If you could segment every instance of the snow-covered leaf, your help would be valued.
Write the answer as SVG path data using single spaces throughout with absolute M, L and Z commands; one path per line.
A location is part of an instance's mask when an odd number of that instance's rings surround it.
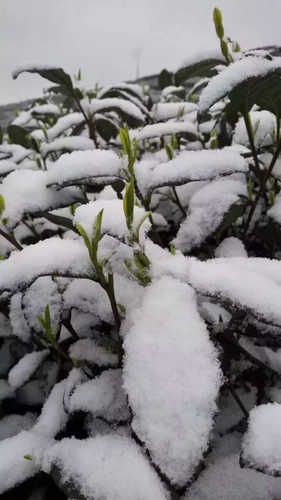
M 44 471 L 53 475 L 68 495 L 81 498 L 81 500 L 93 499 L 120 500 L 168 500 L 169 496 L 157 475 L 139 448 L 131 439 L 113 434 L 99 436 L 85 440 L 65 439 L 51 447 L 44 455 L 42 465 Z
M 125 336 L 124 384 L 129 397 L 129 403 L 133 411 L 133 429 L 148 449 L 153 460 L 174 485 L 184 486 L 192 476 L 208 446 L 213 417 L 216 410 L 216 399 L 221 380 L 221 376 L 216 351 L 209 339 L 207 330 L 197 310 L 194 292 L 189 286 L 169 277 L 164 277 L 147 288 L 141 307 L 134 311 L 134 323 Z

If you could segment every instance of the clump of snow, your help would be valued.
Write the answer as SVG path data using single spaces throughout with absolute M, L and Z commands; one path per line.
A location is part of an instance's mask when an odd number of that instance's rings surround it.
M 5 399 L 14 397 L 14 390 L 5 379 L 0 379 L 0 402 Z
M 122 372 L 118 369 L 110 369 L 105 371 L 99 376 L 80 385 L 75 389 L 73 395 L 70 397 L 69 406 L 70 411 L 84 411 L 89 412 L 96 417 L 102 417 L 109 421 L 123 421 L 128 419 L 130 415 L 128 409 L 126 395 L 122 387 Z
M 140 449 L 131 439 L 114 434 L 110 434 L 84 440 L 64 439 L 47 450 L 42 460 L 42 469 L 48 473 L 52 472 L 53 467 L 58 467 L 60 474 L 60 481 L 65 488 L 70 487 L 70 494 L 73 489 L 80 492 L 86 498 L 113 500 L 167 500 L 168 496 L 164 487 Z
M 237 152 L 233 152 L 220 150 L 204 150 L 202 151 L 186 151 L 182 152 L 175 158 L 165 163 L 156 164 L 140 162 L 143 164 L 136 170 L 137 179 L 142 192 L 148 192 L 158 187 L 169 185 L 181 185 L 193 181 L 202 181 L 212 179 L 222 175 L 228 175 L 237 172 L 247 172 L 248 168 L 245 160 Z
M 5 209 L 2 214 L 7 220 L 7 227 L 12 228 L 27 214 L 32 214 L 67 206 L 78 201 L 83 201 L 83 198 L 77 189 L 73 188 L 66 188 L 58 192 L 53 189 L 45 187 L 49 181 L 48 172 L 42 171 L 34 171 L 26 169 L 12 172 L 5 178 L 0 186 L 0 192 L 5 201 Z
M 213 259 L 203 262 L 196 259 L 190 259 L 189 263 L 188 282 L 201 293 L 216 297 L 223 299 L 230 304 L 235 304 L 240 307 L 249 311 L 256 317 L 270 322 L 279 325 L 281 324 L 280 304 L 281 297 L 280 284 L 280 276 L 281 266 L 280 261 L 267 259 L 235 258 L 229 259 Z
M 99 366 L 115 366 L 118 362 L 118 356 L 97 343 L 94 339 L 87 338 L 79 340 L 72 345 L 69 350 L 69 353 L 71 357 L 78 361 L 84 361 L 95 364 Z
M 8 381 L 11 387 L 16 389 L 23 385 L 31 378 L 34 373 L 49 354 L 49 349 L 44 349 L 46 350 L 36 351 L 24 355 L 13 368 L 9 371 Z
M 86 137 L 80 136 L 72 136 L 70 137 L 62 137 L 55 140 L 49 143 L 45 143 L 41 144 L 40 149 L 43 156 L 46 156 L 48 153 L 66 150 L 70 151 L 81 150 L 81 151 L 86 150 L 90 150 L 94 149 L 94 144 L 92 140 Z
M 134 323 L 125 337 L 124 385 L 129 397 L 129 402 L 133 412 L 133 429 L 149 450 L 153 460 L 174 484 L 183 486 L 190 479 L 208 446 L 209 436 L 216 407 L 216 399 L 221 380 L 221 376 L 215 348 L 209 340 L 207 330 L 197 311 L 194 291 L 187 285 L 169 277 L 164 277 L 146 289 L 141 307 L 134 311 Z
M 225 215 L 234 203 L 240 204 L 240 195 L 246 196 L 247 192 L 245 183 L 231 179 L 219 179 L 203 187 L 192 196 L 189 205 L 189 212 L 186 218 L 182 223 L 176 237 L 173 241 L 175 247 L 185 252 L 189 252 L 192 248 L 200 246 L 206 238 L 217 230 L 223 221 Z
M 250 412 L 248 428 L 243 440 L 242 449 L 242 461 L 249 467 L 257 469 L 272 475 L 281 475 L 281 447 L 280 449 L 281 433 L 280 421 L 281 415 L 281 405 L 277 403 L 268 403 L 256 407 Z
M 258 148 L 271 145 L 273 144 L 276 137 L 276 118 L 274 114 L 266 110 L 260 111 L 251 111 L 249 114 L 252 126 L 254 133 L 254 138 L 255 146 Z M 240 144 L 245 146 L 249 146 L 249 139 L 246 128 L 245 123 L 243 118 L 241 117 L 236 124 L 233 139 L 233 144 Z
M 9 317 L 12 329 L 13 334 L 24 342 L 28 342 L 30 339 L 30 328 L 27 323 L 24 313 L 22 303 L 22 294 L 23 293 L 19 292 L 12 295 L 10 302 L 9 313 Z
M 155 121 L 165 121 L 169 119 L 177 118 L 178 115 L 185 115 L 194 112 L 198 111 L 198 107 L 196 104 L 189 102 L 181 102 L 177 103 L 158 103 L 153 106 L 152 111 L 152 115 Z
M 252 470 L 242 469 L 239 464 L 239 456 L 240 440 L 238 434 L 231 434 L 215 440 L 213 452 L 208 456 L 205 470 L 202 471 L 199 477 L 187 491 L 182 500 L 268 500 L 275 500 L 280 498 L 281 490 L 280 479 L 272 478 Z
M 74 224 L 79 224 L 84 228 L 90 238 L 93 236 L 93 228 L 95 219 L 101 210 L 103 211 L 101 230 L 103 234 L 109 233 L 108 234 L 121 240 L 129 238 L 130 234 L 126 224 L 126 219 L 123 210 L 123 201 L 118 199 L 113 200 L 97 200 L 81 206 L 77 208 L 74 218 Z M 143 208 L 135 206 L 134 209 L 134 220 L 132 229 L 136 230 L 139 224 L 145 215 L 145 211 Z M 140 243 L 144 242 L 145 235 L 150 227 L 150 223 L 146 218 L 140 229 Z
M 24 295 L 23 300 L 24 313 L 25 317 L 28 321 L 29 325 L 37 331 L 41 332 L 44 331 L 37 318 L 43 315 L 46 305 L 49 304 L 50 315 L 52 328 L 56 329 L 58 327 L 61 315 L 62 299 L 61 295 L 58 291 L 58 287 L 54 280 L 50 277 L 46 276 L 37 279 L 29 288 Z
M 82 101 L 82 105 L 87 114 L 91 116 L 96 113 L 98 113 L 109 110 L 114 110 L 118 112 L 119 109 L 124 113 L 134 118 L 140 122 L 144 122 L 145 117 L 137 105 L 127 100 L 119 98 L 106 98 L 102 99 L 92 99 L 90 103 L 86 101 Z
M 203 90 L 200 97 L 199 106 L 199 110 L 203 112 L 205 111 L 216 102 L 226 96 L 230 92 L 239 84 L 253 77 L 258 77 L 262 78 L 269 74 L 281 69 L 281 58 L 277 57 L 272 60 L 265 59 L 255 56 L 250 56 L 237 61 L 223 69 L 220 73 L 212 78 L 207 86 Z
M 50 438 L 31 430 L 27 431 L 25 430 L 11 437 L 0 441 L 0 494 L 14 487 L 38 473 L 40 469 L 39 464 L 33 459 L 29 460 L 23 457 L 28 456 L 32 458 L 35 454 L 39 454 L 46 450 L 50 443 Z
M 223 240 L 216 249 L 215 252 L 215 257 L 220 258 L 245 257 L 247 257 L 247 252 L 243 243 L 241 240 L 235 237 L 228 237 Z
M 273 206 L 267 211 L 268 216 L 275 220 L 278 224 L 281 224 L 281 196 L 279 195 L 277 195 L 274 202 Z
M 0 262 L 0 292 L 7 291 L 14 291 L 18 288 L 22 288 L 34 281 L 37 277 L 48 275 L 57 275 L 64 276 L 69 275 L 75 277 L 92 278 L 93 272 L 89 259 L 87 250 L 81 240 L 63 240 L 58 237 L 54 237 L 29 246 L 21 251 L 16 251 L 7 259 Z
M 130 130 L 130 137 L 131 139 L 135 138 L 138 142 L 139 141 L 156 137 L 160 137 L 168 135 L 182 133 L 186 133 L 192 135 L 194 139 L 198 136 L 198 134 L 196 126 L 190 122 L 186 121 L 184 122 L 169 122 L 147 125 L 141 129 L 135 130 Z
M 104 178 L 108 177 L 110 183 L 115 176 L 119 176 L 122 165 L 121 159 L 113 151 L 103 150 L 97 150 L 93 151 L 75 151 L 71 153 L 65 153 L 53 164 L 51 166 L 47 174 L 46 184 L 59 186 L 75 184 L 79 181 L 83 181 L 100 177 Z
M 33 108 L 32 106 L 31 113 L 33 115 L 42 115 L 47 114 L 56 115 L 56 116 L 60 115 L 60 110 L 58 106 L 54 104 L 50 103 L 47 104 L 37 105 L 36 104 Z
M 66 387 L 67 379 L 65 379 L 60 382 L 54 385 L 54 386 L 44 404 L 40 415 L 32 430 L 39 434 L 42 434 L 50 438 L 55 437 L 58 432 L 62 430 L 66 423 L 68 418 L 64 406 L 64 398 Z
M 0 441 L 8 438 L 13 436 L 17 434 L 23 430 L 28 430 L 34 425 L 37 415 L 33 413 L 29 412 L 23 415 L 13 414 L 7 415 L 0 420 Z
M 57 120 L 56 124 L 46 130 L 47 136 L 49 141 L 53 141 L 57 137 L 70 128 L 82 124 L 85 120 L 83 114 L 79 112 L 73 112 L 61 117 Z M 45 134 L 42 129 L 38 129 L 31 132 L 31 137 L 43 141 L 46 139 Z

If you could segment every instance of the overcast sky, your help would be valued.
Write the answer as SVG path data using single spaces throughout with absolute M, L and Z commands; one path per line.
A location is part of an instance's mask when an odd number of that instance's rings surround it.
M 72 75 L 81 67 L 83 76 L 87 84 L 105 84 L 135 78 L 138 57 L 140 60 L 140 74 L 144 75 L 157 72 L 164 67 L 173 70 L 177 68 L 185 58 L 195 53 L 217 48 L 217 41 L 212 23 L 212 8 L 217 5 L 222 11 L 226 34 L 239 41 L 243 49 L 268 44 L 281 44 L 281 0 L 0 0 L 0 50 L 1 86 L 0 103 L 6 103 L 40 95 L 43 88 L 47 86 L 46 82 L 38 76 L 25 74 L 15 81 L 10 78 L 13 69 L 24 63 L 43 63 L 61 65 Z

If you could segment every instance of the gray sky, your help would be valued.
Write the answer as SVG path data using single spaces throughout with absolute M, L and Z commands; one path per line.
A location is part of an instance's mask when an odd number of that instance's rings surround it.
M 216 49 L 218 46 L 212 23 L 212 8 L 217 5 L 222 11 L 226 34 L 239 41 L 243 49 L 268 44 L 281 44 L 281 0 L 0 0 L 0 54 L 1 82 L 0 103 L 6 103 L 40 95 L 47 82 L 35 75 L 24 74 L 15 81 L 11 79 L 11 70 L 24 63 L 59 64 L 72 75 L 81 67 L 83 78 L 88 85 L 97 83 L 104 84 L 135 78 L 136 74 L 136 61 L 140 56 L 140 74 L 144 75 L 157 72 L 165 67 L 172 70 L 176 69 L 186 57 L 205 50 Z

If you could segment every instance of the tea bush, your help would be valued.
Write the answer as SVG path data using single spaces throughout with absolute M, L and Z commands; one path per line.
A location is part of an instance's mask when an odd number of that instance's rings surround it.
M 270 476 L 281 476 L 281 387 L 280 383 L 281 363 L 281 273 L 280 254 L 281 232 L 280 156 L 281 59 L 262 49 L 243 52 L 238 43 L 225 36 L 220 10 L 214 9 L 214 22 L 222 54 L 189 62 L 174 74 L 164 69 L 158 78 L 162 90 L 158 103 L 153 103 L 147 87 L 127 82 L 106 88 L 84 89 L 80 71 L 73 80 L 62 68 L 41 66 L 20 67 L 13 75 L 15 79 L 24 71 L 37 74 L 53 84 L 27 111 L 19 113 L 3 136 L 0 148 L 0 253 L 1 335 L 0 352 L 0 491 L 4 498 L 46 499 L 50 497 L 102 500 L 165 499 L 275 499 L 281 497 L 280 481 Z

